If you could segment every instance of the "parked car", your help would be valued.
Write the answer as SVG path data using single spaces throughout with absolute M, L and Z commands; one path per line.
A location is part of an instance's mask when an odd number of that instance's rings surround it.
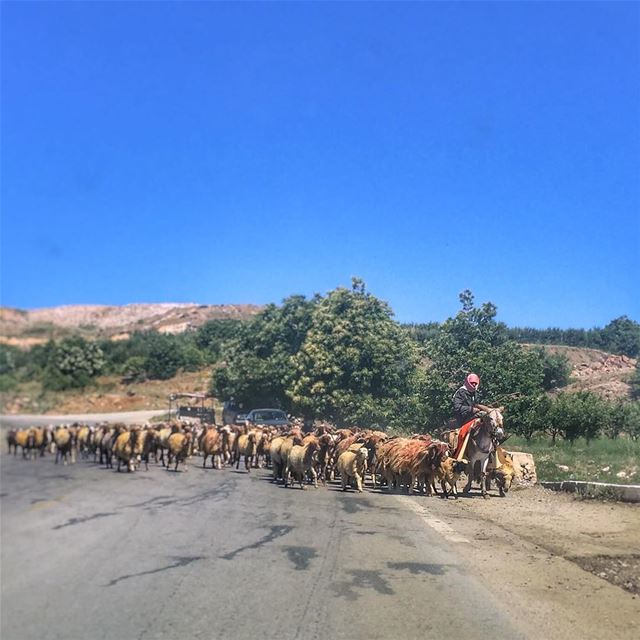
M 233 424 L 240 426 L 244 426 L 246 421 L 247 417 L 248 414 L 244 413 L 237 413 L 235 417 Z
M 289 426 L 289 421 L 285 412 L 278 409 L 254 409 L 247 414 L 247 422 L 252 425 L 262 425 L 282 427 Z

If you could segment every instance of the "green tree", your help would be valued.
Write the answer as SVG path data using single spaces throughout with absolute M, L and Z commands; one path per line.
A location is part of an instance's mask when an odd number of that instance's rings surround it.
M 623 354 L 632 357 L 638 357 L 640 354 L 640 325 L 626 316 L 622 316 L 615 319 L 605 326 L 602 331 L 602 335 L 604 344 L 609 351 L 618 354 Z
M 588 441 L 592 440 L 605 430 L 611 418 L 611 412 L 607 402 L 591 392 L 582 391 L 577 393 L 561 393 L 554 399 L 549 412 L 549 423 L 562 434 L 563 438 L 571 442 L 583 436 Z
M 143 356 L 133 356 L 127 360 L 123 368 L 123 382 L 126 384 L 137 382 L 141 382 L 147 379 L 146 360 Z
M 564 355 L 559 353 L 551 353 L 546 350 L 541 350 L 540 355 L 542 360 L 543 372 L 543 376 L 542 385 L 544 389 L 548 391 L 554 389 L 565 387 L 569 383 L 571 368 L 568 358 Z
M 233 397 L 246 406 L 273 406 L 290 409 L 291 402 L 286 392 L 291 376 L 291 358 L 300 348 L 310 327 L 312 314 L 318 298 L 308 300 L 302 295 L 294 295 L 283 300 L 282 306 L 268 305 L 253 319 L 237 327 L 237 336 L 224 344 L 222 351 L 222 363 L 214 371 L 211 387 L 212 394 L 221 398 Z
M 43 376 L 43 382 L 46 388 L 53 390 L 60 390 L 70 388 L 81 388 L 90 383 L 93 378 L 103 371 L 105 362 L 104 355 L 98 344 L 86 341 L 80 337 L 75 336 L 64 339 L 49 350 L 49 359 L 46 365 Z
M 205 355 L 207 361 L 212 363 L 218 361 L 221 357 L 224 346 L 232 340 L 240 336 L 242 321 L 231 319 L 217 319 L 209 321 L 197 330 L 195 336 L 195 344 Z
M 622 413 L 622 429 L 620 429 L 634 440 L 640 439 L 640 402 L 635 402 L 625 403 Z
M 390 425 L 407 426 L 407 420 L 416 420 L 420 414 L 420 375 L 418 368 L 419 353 L 415 344 L 395 320 L 388 304 L 368 293 L 362 280 L 353 278 L 351 289 L 337 288 L 317 303 L 313 311 L 311 326 L 299 350 L 292 358 L 292 374 L 287 391 L 295 410 L 305 415 L 328 419 L 339 425 L 381 426 Z
M 155 334 L 150 341 L 150 346 L 145 362 L 145 367 L 147 375 L 150 379 L 166 380 L 174 377 L 183 364 L 183 355 L 177 340 L 174 336 L 168 335 Z
M 531 417 L 519 416 L 519 410 L 531 412 L 531 407 L 523 402 L 514 402 L 521 398 L 535 398 L 542 394 L 543 370 L 543 359 L 540 351 L 526 349 L 514 342 L 509 340 L 505 325 L 496 321 L 497 308 L 491 303 L 485 303 L 476 308 L 472 292 L 466 290 L 459 295 L 462 308 L 454 318 L 450 318 L 442 324 L 439 333 L 425 345 L 428 360 L 425 399 L 431 429 L 436 429 L 444 424 L 452 412 L 452 395 L 471 370 L 481 376 L 481 401 L 506 405 L 508 424 L 516 431 L 525 420 L 531 422 Z

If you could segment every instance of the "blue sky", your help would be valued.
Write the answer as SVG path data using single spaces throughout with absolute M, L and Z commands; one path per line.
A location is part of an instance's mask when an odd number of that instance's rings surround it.
M 2 305 L 28 308 L 69 304 L 123 304 L 133 302 L 267 303 L 295 293 L 324 293 L 358 276 L 406 322 L 440 321 L 458 311 L 458 293 L 466 288 L 498 306 L 499 318 L 511 325 L 577 327 L 601 326 L 621 314 L 640 320 L 639 252 L 640 220 L 640 3 L 156 3 L 36 3 L 2 2 Z

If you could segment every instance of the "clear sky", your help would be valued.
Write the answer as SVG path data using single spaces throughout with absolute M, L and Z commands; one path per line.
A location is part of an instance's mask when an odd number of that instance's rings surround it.
M 2 2 L 2 13 L 2 305 L 27 308 L 69 304 L 122 304 L 134 302 L 275 303 L 288 295 L 324 293 L 358 276 L 406 322 L 441 321 L 458 311 L 458 292 L 470 287 L 478 302 L 493 301 L 507 325 L 593 327 L 624 314 L 640 319 L 640 3 L 592 2 L 400 3 Z

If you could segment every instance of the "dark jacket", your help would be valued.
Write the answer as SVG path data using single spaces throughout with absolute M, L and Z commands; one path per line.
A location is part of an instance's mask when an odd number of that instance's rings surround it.
M 457 421 L 459 427 L 471 420 L 475 417 L 474 405 L 477 403 L 476 397 L 476 393 L 468 391 L 464 385 L 456 391 L 453 397 L 453 401 L 454 415 Z

